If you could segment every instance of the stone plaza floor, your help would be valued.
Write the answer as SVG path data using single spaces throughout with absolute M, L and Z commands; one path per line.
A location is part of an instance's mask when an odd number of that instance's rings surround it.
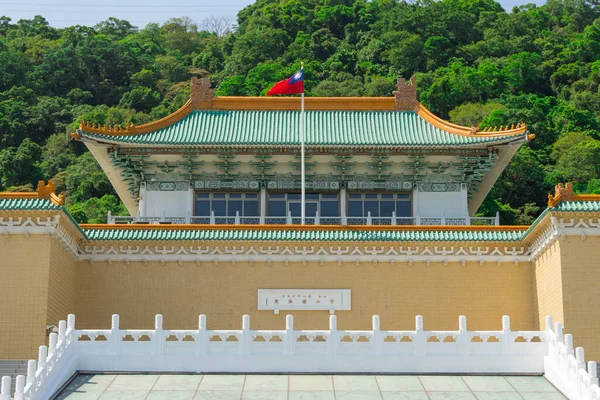
M 249 399 L 264 400 L 433 400 L 565 400 L 564 396 L 542 376 L 463 376 L 363 375 L 157 375 L 125 374 L 120 375 L 80 374 L 55 398 L 74 400 L 241 400 Z

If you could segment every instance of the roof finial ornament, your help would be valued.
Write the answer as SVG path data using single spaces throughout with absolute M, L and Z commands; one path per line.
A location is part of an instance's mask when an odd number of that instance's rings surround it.
M 393 92 L 395 99 L 395 110 L 414 110 L 417 103 L 416 86 L 416 81 L 414 76 L 410 78 L 409 84 L 406 84 L 406 80 L 403 78 L 397 78 L 397 90 Z
M 214 94 L 214 90 L 210 86 L 210 78 L 197 78 L 193 77 L 191 80 L 190 94 L 190 98 L 195 109 L 212 109 L 212 99 Z

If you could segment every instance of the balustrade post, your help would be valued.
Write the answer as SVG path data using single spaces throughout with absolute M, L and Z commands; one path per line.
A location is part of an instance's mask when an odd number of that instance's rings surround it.
M 138 210 L 135 217 L 135 221 L 138 222 L 141 220 L 141 216 L 139 208 Z
M 288 225 L 292 224 L 292 218 L 291 211 L 288 211 L 287 217 L 287 221 L 286 221 Z
M 396 212 L 394 211 L 392 211 L 391 225 L 397 225 Z
M 234 221 L 235 225 L 239 225 L 240 223 L 240 218 L 239 211 L 236 211 L 236 213 Z
M 160 313 L 155 316 L 155 330 L 154 334 L 155 348 L 155 355 L 162 355 L 164 347 L 163 348 L 164 342 L 163 321 L 163 317 Z
M 372 220 L 371 213 L 372 212 L 368 211 L 366 223 L 368 225 L 372 225 Z
M 496 212 L 495 221 L 495 225 L 498 226 L 500 225 L 500 218 L 499 211 Z
M 599 383 L 597 372 L 597 363 L 594 361 L 589 361 L 587 364 L 587 370 L 590 377 L 590 388 L 594 385 L 598 385 Z M 592 398 L 590 395 L 588 398 Z
M 467 329 L 467 317 L 462 314 L 459 318 L 459 327 L 457 341 L 459 349 L 459 353 L 466 355 L 468 354 L 468 348 L 470 340 Z
M 442 214 L 442 216 L 440 220 L 442 226 L 445 226 L 446 224 L 446 219 L 445 214 Z
M 11 377 L 9 376 L 4 376 L 1 381 L 0 392 L 0 400 L 11 400 L 11 397 L 10 393 L 11 389 Z
M 328 355 L 333 356 L 338 355 L 339 351 L 339 334 L 337 328 L 337 317 L 334 315 L 330 315 L 329 320 L 329 334 L 327 340 L 328 351 Z
M 108 211 L 107 216 L 107 224 L 112 224 L 113 220 L 112 222 L 112 216 L 111 211 Z
M 465 222 L 467 226 L 470 226 L 471 224 L 471 218 L 467 213 L 466 219 L 465 217 Z
M 43 345 L 39 347 L 38 358 L 38 364 L 37 362 L 38 369 L 42 369 L 42 370 L 46 369 L 47 365 L 47 360 L 48 350 L 47 346 Z
M 22 375 L 18 375 L 16 378 L 15 393 L 14 400 L 24 400 L 24 399 L 25 377 Z
M 563 331 L 563 324 L 560 322 L 556 322 L 555 325 L 554 331 L 556 335 L 557 344 L 559 342 L 564 342 Z
M 573 337 L 572 334 L 566 334 L 564 337 L 564 343 L 567 350 L 567 354 L 570 355 L 574 355 L 573 341 Z
M 318 211 L 316 211 L 315 216 L 315 220 L 314 224 L 316 225 L 320 225 L 320 219 Z
M 584 348 L 582 347 L 577 347 L 575 350 L 575 356 L 578 364 L 578 368 L 581 369 L 585 369 L 586 365 L 585 364 L 585 357 Z
M 199 317 L 198 326 L 199 324 L 198 335 L 198 343 L 199 349 L 198 353 L 201 355 L 206 355 L 207 353 L 209 341 L 207 334 L 206 315 L 202 314 Z
M 37 368 L 37 364 L 36 360 L 29 360 L 27 366 L 27 371 L 26 384 L 29 385 L 34 385 L 35 381 L 35 376 Z
M 113 314 L 111 322 L 111 330 L 108 338 L 107 339 L 109 342 L 109 348 L 110 354 L 114 355 L 119 354 L 120 350 L 121 335 L 120 334 L 120 318 L 118 314 Z
M 421 225 L 421 219 L 420 215 L 416 214 L 415 217 L 415 224 L 417 225 Z
M 293 315 L 286 315 L 286 326 L 285 335 L 283 339 L 283 343 L 284 347 L 283 352 L 284 355 L 293 355 L 295 352 L 295 334 L 293 324 Z
M 377 314 L 372 317 L 372 331 L 371 346 L 371 350 L 373 355 L 380 355 L 382 352 L 383 343 L 383 339 L 382 334 L 380 328 L 380 318 Z
M 69 314 L 67 320 L 67 331 L 66 333 L 68 334 L 70 330 L 74 330 L 75 328 L 75 315 L 73 314 Z
M 251 343 L 252 337 L 251 339 L 250 324 L 250 315 L 243 315 L 242 322 L 242 327 L 239 350 L 240 355 L 251 355 Z
M 500 339 L 501 343 L 502 355 L 506 355 L 510 354 L 511 344 L 510 318 L 509 316 L 505 315 L 502 318 L 502 336 Z
M 190 224 L 191 222 L 191 217 L 190 212 L 188 209 L 186 213 L 185 222 L 186 224 Z
M 215 216 L 214 211 L 211 211 L 210 215 L 209 220 L 210 225 L 214 225 L 216 220 L 215 221 Z
M 60 320 L 58 326 L 58 339 L 59 343 L 62 343 L 63 348 L 66 344 L 66 321 L 64 320 Z
M 56 353 L 58 340 L 58 336 L 56 332 L 55 334 L 54 332 L 49 335 L 49 341 L 48 352 L 49 356 L 50 356 Z
M 415 356 L 425 356 L 426 354 L 427 339 L 424 332 L 423 327 L 423 318 L 420 314 L 415 317 L 415 336 L 413 340 L 414 346 Z

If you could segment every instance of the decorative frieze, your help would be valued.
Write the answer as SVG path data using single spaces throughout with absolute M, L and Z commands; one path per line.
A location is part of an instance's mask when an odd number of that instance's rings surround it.
M 351 310 L 351 289 L 258 289 L 258 310 L 272 310 L 275 314 L 279 314 L 280 310 L 308 311 L 309 310 L 326 310 L 333 314 L 337 311 L 344 310 Z

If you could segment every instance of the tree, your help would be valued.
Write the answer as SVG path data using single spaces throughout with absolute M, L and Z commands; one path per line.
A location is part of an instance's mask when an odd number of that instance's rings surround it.
M 600 141 L 594 139 L 582 132 L 570 132 L 557 140 L 553 147 L 551 156 L 556 162 L 554 174 L 563 181 L 567 181 L 575 183 L 586 183 L 590 180 L 600 178 Z
M 0 179 L 1 185 L 5 188 L 21 185 L 32 184 L 43 178 L 39 163 L 42 151 L 41 147 L 26 137 L 17 149 L 13 147 L 6 148 L 0 151 Z
M 134 26 L 129 22 L 125 20 L 121 20 L 113 17 L 109 17 L 106 21 L 103 21 L 95 25 L 94 28 L 98 33 L 108 36 L 111 40 L 120 40 L 130 35 L 134 34 L 138 32 L 138 28 Z

